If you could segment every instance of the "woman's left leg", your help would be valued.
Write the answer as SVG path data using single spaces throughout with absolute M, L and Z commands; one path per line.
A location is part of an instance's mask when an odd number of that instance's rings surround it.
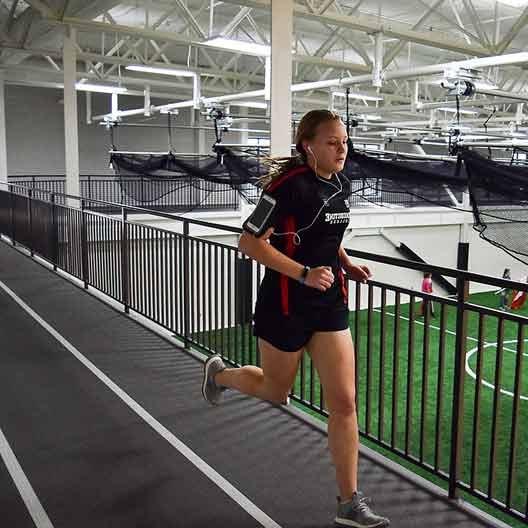
M 307 345 L 308 349 L 320 378 L 323 387 L 326 406 L 329 412 L 328 429 L 328 437 L 329 447 L 335 468 L 338 487 L 342 500 L 349 499 L 357 490 L 357 481 L 359 438 L 357 417 L 355 401 L 355 364 L 353 343 L 349 328 L 341 331 L 323 332 L 316 332 Z
M 336 526 L 353 526 L 357 528 L 386 528 L 389 524 L 389 520 L 372 512 L 368 501 L 357 489 L 359 439 L 355 397 L 355 372 L 353 344 L 349 329 L 340 331 L 318 332 L 313 335 L 307 346 L 320 377 L 329 413 L 328 428 L 328 441 L 336 472 L 336 477 L 340 495 L 335 522 Z

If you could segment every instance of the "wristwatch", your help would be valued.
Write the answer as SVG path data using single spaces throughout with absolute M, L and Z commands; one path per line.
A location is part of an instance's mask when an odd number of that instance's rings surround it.
M 303 284 L 306 282 L 307 275 L 311 268 L 310 267 L 305 265 L 302 272 L 300 279 L 299 277 L 299 282 Z

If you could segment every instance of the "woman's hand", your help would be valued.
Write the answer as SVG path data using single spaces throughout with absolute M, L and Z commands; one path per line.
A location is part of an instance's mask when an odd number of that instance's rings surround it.
M 325 291 L 333 285 L 334 279 L 334 275 L 332 272 L 332 268 L 328 266 L 323 266 L 319 267 L 313 268 L 308 271 L 304 284 L 305 285 L 316 289 L 320 291 Z
M 351 262 L 348 262 L 343 265 L 343 268 L 350 277 L 354 280 L 364 283 L 373 276 L 368 266 L 364 265 L 356 265 Z

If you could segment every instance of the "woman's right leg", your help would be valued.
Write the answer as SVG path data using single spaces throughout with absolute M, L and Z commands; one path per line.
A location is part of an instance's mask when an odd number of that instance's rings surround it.
M 291 388 L 294 382 L 303 349 L 293 352 L 282 351 L 269 343 L 259 338 L 258 343 L 261 359 L 261 368 L 253 366 L 244 366 L 240 368 L 227 368 L 216 375 L 214 380 L 216 384 L 230 388 L 251 396 L 277 403 L 285 403 Z

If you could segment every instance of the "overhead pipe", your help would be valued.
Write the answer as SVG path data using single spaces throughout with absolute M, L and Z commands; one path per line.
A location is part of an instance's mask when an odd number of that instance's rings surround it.
M 383 77 L 385 81 L 406 78 L 411 78 L 443 73 L 447 70 L 457 68 L 482 68 L 492 66 L 520 64 L 528 62 L 528 52 L 520 52 L 511 54 L 458 61 L 388 72 L 384 73 Z M 290 87 L 293 93 L 325 88 L 353 85 L 372 81 L 372 74 L 367 74 L 352 77 L 294 84 Z M 266 93 L 265 89 L 208 98 L 203 101 L 207 102 L 218 101 L 218 102 L 236 100 L 251 97 L 265 97 Z M 154 110 L 191 107 L 195 105 L 195 100 L 187 101 L 154 107 Z M 512 93 L 498 91 L 492 91 L 505 97 L 512 98 Z M 518 100 L 528 100 L 528 96 L 519 94 Z M 144 109 L 138 110 L 138 114 L 143 112 Z

